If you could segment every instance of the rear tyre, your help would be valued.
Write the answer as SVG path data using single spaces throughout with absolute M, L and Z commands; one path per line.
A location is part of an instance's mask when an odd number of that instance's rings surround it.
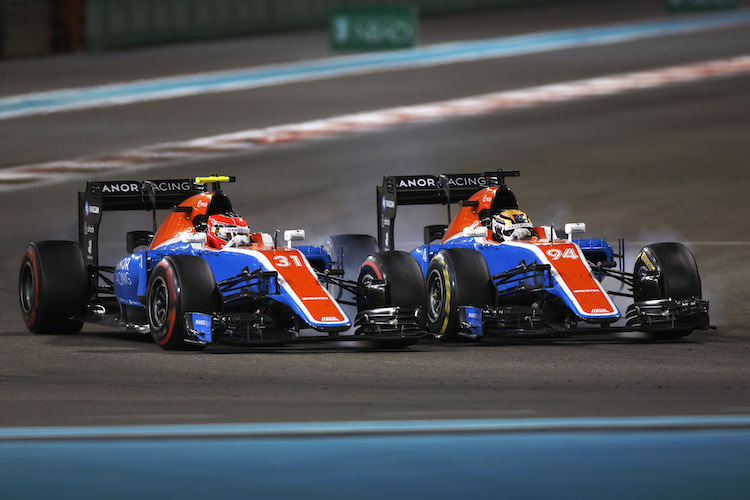
M 358 277 L 358 282 L 361 288 L 376 280 L 386 281 L 386 294 L 377 296 L 359 296 L 357 302 L 359 311 L 384 307 L 400 307 L 410 309 L 419 307 L 424 310 L 426 303 L 426 298 L 423 277 L 421 269 L 414 257 L 408 253 L 399 251 L 378 252 L 368 257 L 361 266 Z M 419 339 L 399 339 L 375 342 L 382 348 L 403 348 L 409 345 L 417 343 Z
M 78 319 L 84 315 L 90 294 L 90 283 L 82 251 L 78 243 L 67 241 L 41 241 L 29 244 L 23 256 L 19 273 L 19 296 L 22 315 L 27 328 L 32 332 L 41 334 L 58 333 L 74 333 L 80 331 L 84 323 Z
M 656 243 L 644 247 L 638 255 L 634 265 L 634 302 L 648 300 L 670 298 L 676 300 L 698 298 L 702 298 L 701 282 L 694 256 L 687 247 L 680 243 Z M 693 328 L 649 332 L 654 339 L 677 339 L 688 335 L 693 332 Z M 651 276 L 652 271 L 657 271 L 657 276 Z
M 187 335 L 184 316 L 188 312 L 196 312 L 210 314 L 214 312 L 217 303 L 215 281 L 210 267 L 206 261 L 200 257 L 189 255 L 173 255 L 165 258 L 154 267 L 149 282 L 147 300 L 148 317 L 151 334 L 156 343 L 165 349 L 183 349 L 190 350 L 203 349 L 204 345 L 185 343 Z
M 483 307 L 493 302 L 493 288 L 487 266 L 483 256 L 477 250 L 462 248 L 442 249 L 431 261 L 426 275 L 427 311 L 427 320 L 428 328 L 437 338 L 452 341 L 464 339 L 458 334 L 459 326 L 459 306 Z

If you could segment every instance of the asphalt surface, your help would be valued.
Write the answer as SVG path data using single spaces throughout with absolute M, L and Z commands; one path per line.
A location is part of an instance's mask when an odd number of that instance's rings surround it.
M 522 177 L 510 181 L 522 207 L 536 224 L 586 221 L 591 236 L 625 237 L 631 259 L 643 243 L 685 240 L 696 256 L 716 330 L 696 333 L 682 341 L 655 343 L 608 337 L 550 340 L 500 340 L 477 345 L 448 345 L 426 342 L 402 351 L 387 352 L 343 344 L 254 349 L 212 347 L 200 353 L 163 352 L 146 336 L 88 327 L 77 335 L 32 335 L 24 329 L 17 303 L 17 267 L 26 244 L 33 239 L 76 239 L 76 192 L 83 187 L 83 179 L 2 194 L 6 233 L 0 244 L 0 426 L 402 419 L 649 415 L 744 414 L 750 412 L 750 310 L 746 283 L 750 280 L 748 207 L 749 76 L 736 76 L 622 95 L 396 128 L 380 132 L 258 149 L 253 152 L 101 177 L 180 177 L 217 172 L 238 176 L 239 182 L 226 188 L 238 212 L 261 230 L 305 227 L 313 243 L 332 233 L 375 232 L 374 189 L 385 174 L 467 172 L 501 168 L 521 169 Z M 330 80 L 120 107 L 0 121 L 0 166 L 65 159 L 162 142 L 368 110 L 739 55 L 750 53 L 750 33 L 739 28 L 583 49 Z M 0 96 L 16 93 L 18 88 L 35 89 L 103 82 L 102 72 L 129 79 L 269 62 L 268 50 L 283 61 L 326 55 L 312 43 L 322 32 L 190 45 L 190 56 L 159 64 L 159 57 L 188 50 L 182 46 L 74 58 L 0 62 Z M 665 16 L 664 12 L 642 3 L 628 10 L 621 3 L 609 9 L 571 8 L 554 18 L 558 10 L 512 11 L 519 32 Z M 514 31 L 491 17 L 475 31 L 476 17 L 437 20 L 423 28 L 423 41 L 499 36 Z M 148 227 L 148 218 L 106 214 L 103 252 L 112 262 L 124 253 L 124 230 Z M 397 245 L 419 244 L 422 225 L 442 222 L 443 210 L 401 209 L 397 223 Z M 256 44 L 267 49 L 240 62 L 235 54 L 221 60 L 216 52 Z M 145 62 L 137 68 L 121 64 L 128 60 Z M 60 80 L 39 82 L 44 73 Z

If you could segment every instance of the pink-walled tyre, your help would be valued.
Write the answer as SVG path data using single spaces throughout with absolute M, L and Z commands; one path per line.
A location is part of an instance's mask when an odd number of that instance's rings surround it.
M 195 312 L 211 314 L 215 311 L 217 300 L 215 281 L 208 263 L 200 257 L 189 255 L 173 255 L 165 258 L 154 267 L 148 284 L 147 309 L 150 330 L 154 341 L 164 349 L 183 349 L 187 350 L 202 349 L 205 345 L 186 342 L 187 330 L 184 317 L 186 312 Z
M 80 319 L 85 314 L 90 292 L 90 283 L 82 251 L 78 243 L 67 241 L 42 241 L 29 244 L 23 256 L 19 272 L 19 296 L 22 315 L 27 328 L 32 332 L 41 334 L 74 333 L 81 330 L 83 323 Z

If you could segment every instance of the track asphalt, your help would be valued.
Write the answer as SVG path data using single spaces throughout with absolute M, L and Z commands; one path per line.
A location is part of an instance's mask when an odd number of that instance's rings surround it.
M 511 183 L 524 209 L 536 223 L 586 221 L 591 235 L 625 236 L 631 259 L 643 243 L 676 239 L 689 242 L 698 262 L 716 330 L 697 333 L 678 343 L 652 343 L 608 337 L 548 340 L 501 340 L 477 346 L 424 343 L 404 351 L 380 352 L 361 346 L 334 345 L 262 349 L 211 348 L 200 354 L 163 352 L 149 338 L 91 327 L 71 336 L 35 336 L 25 331 L 17 309 L 16 269 L 26 243 L 34 239 L 76 239 L 76 192 L 83 187 L 82 179 L 2 194 L 6 235 L 0 242 L 0 402 L 0 425 L 8 427 L 330 421 L 700 415 L 744 415 L 750 412 L 750 314 L 746 284 L 750 278 L 747 196 L 747 138 L 750 134 L 750 77 L 738 75 L 625 94 L 410 126 L 370 133 L 241 152 L 208 159 L 195 158 L 146 171 L 118 171 L 117 177 L 183 177 L 218 172 L 238 176 L 239 182 L 226 188 L 237 210 L 261 230 L 306 227 L 312 244 L 333 233 L 375 232 L 374 190 L 384 174 L 466 172 L 512 167 L 523 174 Z M 0 121 L 0 167 L 79 158 L 163 143 L 360 112 L 746 55 L 750 52 L 750 36 L 746 27 L 721 29 L 502 58 L 339 78 Z M 47 60 L 2 62 L 0 95 L 89 85 L 325 57 L 323 32 L 234 41 Z M 649 2 L 616 2 L 609 7 L 577 7 L 438 20 L 424 24 L 424 44 L 667 18 Z M 124 231 L 149 227 L 149 216 L 108 214 L 102 239 L 104 257 L 113 262 L 124 253 Z M 404 248 L 420 242 L 423 225 L 441 222 L 445 211 L 415 208 L 398 212 L 396 243 Z M 124 60 L 143 61 L 125 70 Z

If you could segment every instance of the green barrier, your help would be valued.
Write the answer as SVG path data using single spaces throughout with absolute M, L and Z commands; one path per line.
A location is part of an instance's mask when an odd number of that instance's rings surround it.
M 691 11 L 714 10 L 729 9 L 738 8 L 737 0 L 665 0 L 665 6 L 668 10 L 675 11 Z
M 416 7 L 407 6 L 384 6 L 382 7 L 343 7 L 332 10 L 329 22 L 329 35 L 331 47 L 335 50 L 375 50 L 408 48 L 416 45 L 418 20 Z
M 347 37 L 344 43 L 348 49 L 369 48 L 392 48 L 413 46 L 417 38 L 416 12 L 427 15 L 535 4 L 572 2 L 577 0 L 410 0 L 269 0 L 85 0 L 85 33 L 87 49 L 100 50 L 138 45 L 245 35 L 276 30 L 326 26 L 332 11 L 365 6 L 395 13 L 409 11 L 414 27 L 406 28 L 405 15 L 393 15 L 392 21 L 380 21 L 370 16 L 356 17 L 354 33 L 355 38 Z M 414 38 L 409 42 L 409 29 Z M 414 7 L 404 7 L 405 2 Z M 332 43 L 338 43 L 338 37 Z

